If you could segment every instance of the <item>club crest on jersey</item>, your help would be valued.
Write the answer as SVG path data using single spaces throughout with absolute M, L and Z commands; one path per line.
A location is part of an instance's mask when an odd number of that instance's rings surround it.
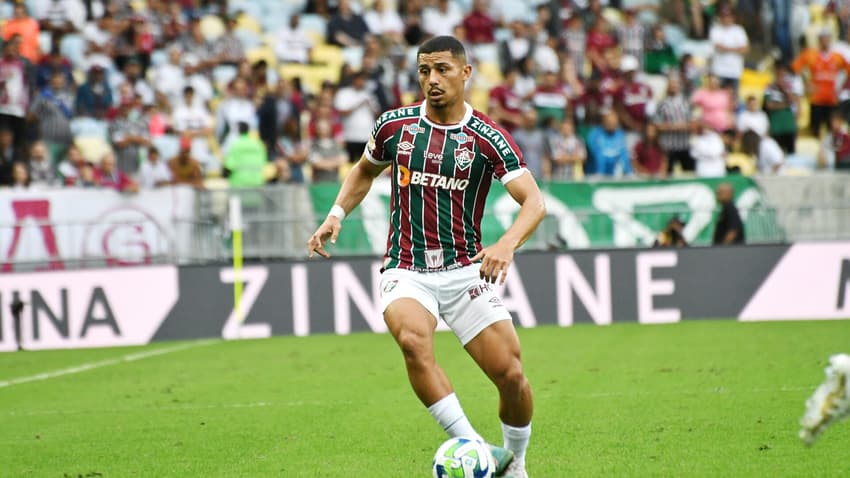
M 399 143 L 397 149 L 398 149 L 397 154 L 400 155 L 407 155 L 407 156 L 411 155 L 413 150 L 415 146 L 411 143 L 407 141 Z
M 473 151 L 467 148 L 459 148 L 454 151 L 455 160 L 457 167 L 461 170 L 466 170 L 471 164 L 473 160 L 474 155 Z
M 397 286 L 398 282 L 398 280 L 390 280 L 385 283 L 382 289 L 383 293 L 389 293 Z
M 430 250 L 424 250 L 425 254 L 426 264 L 429 269 L 433 269 L 443 267 L 444 258 L 444 254 L 442 249 L 434 249 Z
M 450 139 L 457 142 L 459 144 L 457 145 L 462 145 L 472 140 L 470 136 L 463 132 L 459 132 L 461 133 L 453 133 L 449 135 Z
M 403 130 L 413 135 L 426 132 L 425 131 L 425 129 L 417 124 L 408 124 L 403 127 Z

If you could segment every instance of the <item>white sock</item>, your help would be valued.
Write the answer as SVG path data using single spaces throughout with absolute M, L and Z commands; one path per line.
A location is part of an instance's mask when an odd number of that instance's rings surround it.
M 512 451 L 515 454 L 514 461 L 524 468 L 525 464 L 525 456 L 531 433 L 531 424 L 521 427 L 515 427 L 502 423 L 503 439 L 504 447 Z
M 471 437 L 483 441 L 480 435 L 476 432 L 467 418 L 455 394 L 456 393 L 452 393 L 428 407 L 430 414 L 451 437 Z

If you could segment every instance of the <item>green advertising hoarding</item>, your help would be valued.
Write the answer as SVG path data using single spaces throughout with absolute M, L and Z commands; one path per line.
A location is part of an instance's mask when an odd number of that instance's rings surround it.
M 683 233 L 688 242 L 695 245 L 710 245 L 718 208 L 714 192 L 717 185 L 723 182 L 731 183 L 735 191 L 735 201 L 745 223 L 748 243 L 782 242 L 784 237 L 771 209 L 765 204 L 764 197 L 756 182 L 747 177 L 731 176 L 713 179 L 639 180 L 568 182 L 540 182 L 547 208 L 547 218 L 524 247 L 531 249 L 551 249 L 605 247 L 649 247 L 672 216 L 677 215 L 686 223 Z M 342 233 L 332 250 L 338 255 L 361 255 L 384 254 L 388 229 L 390 180 L 389 176 L 378 178 L 363 202 L 345 221 Z M 484 245 L 496 241 L 511 223 L 519 207 L 497 181 L 493 183 L 481 227 Z M 337 184 L 311 185 L 311 195 L 317 218 L 323 218 L 333 203 L 339 188 Z

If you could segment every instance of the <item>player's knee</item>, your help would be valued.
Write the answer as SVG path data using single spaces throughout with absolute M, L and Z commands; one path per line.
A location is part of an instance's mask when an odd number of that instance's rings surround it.
M 430 345 L 428 338 L 422 334 L 415 331 L 403 330 L 397 334 L 397 342 L 403 354 L 406 361 L 410 363 L 418 363 L 426 361 L 431 356 Z
M 499 371 L 494 378 L 497 386 L 500 390 L 511 391 L 521 390 L 529 385 L 528 383 L 519 360 L 514 360 Z

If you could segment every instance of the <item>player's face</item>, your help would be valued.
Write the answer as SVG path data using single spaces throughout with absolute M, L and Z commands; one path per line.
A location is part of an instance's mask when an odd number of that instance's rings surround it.
M 418 61 L 418 69 L 420 86 L 430 107 L 435 108 L 446 108 L 463 100 L 464 84 L 471 72 L 471 66 L 465 63 L 463 59 L 454 57 L 449 51 L 419 54 Z

